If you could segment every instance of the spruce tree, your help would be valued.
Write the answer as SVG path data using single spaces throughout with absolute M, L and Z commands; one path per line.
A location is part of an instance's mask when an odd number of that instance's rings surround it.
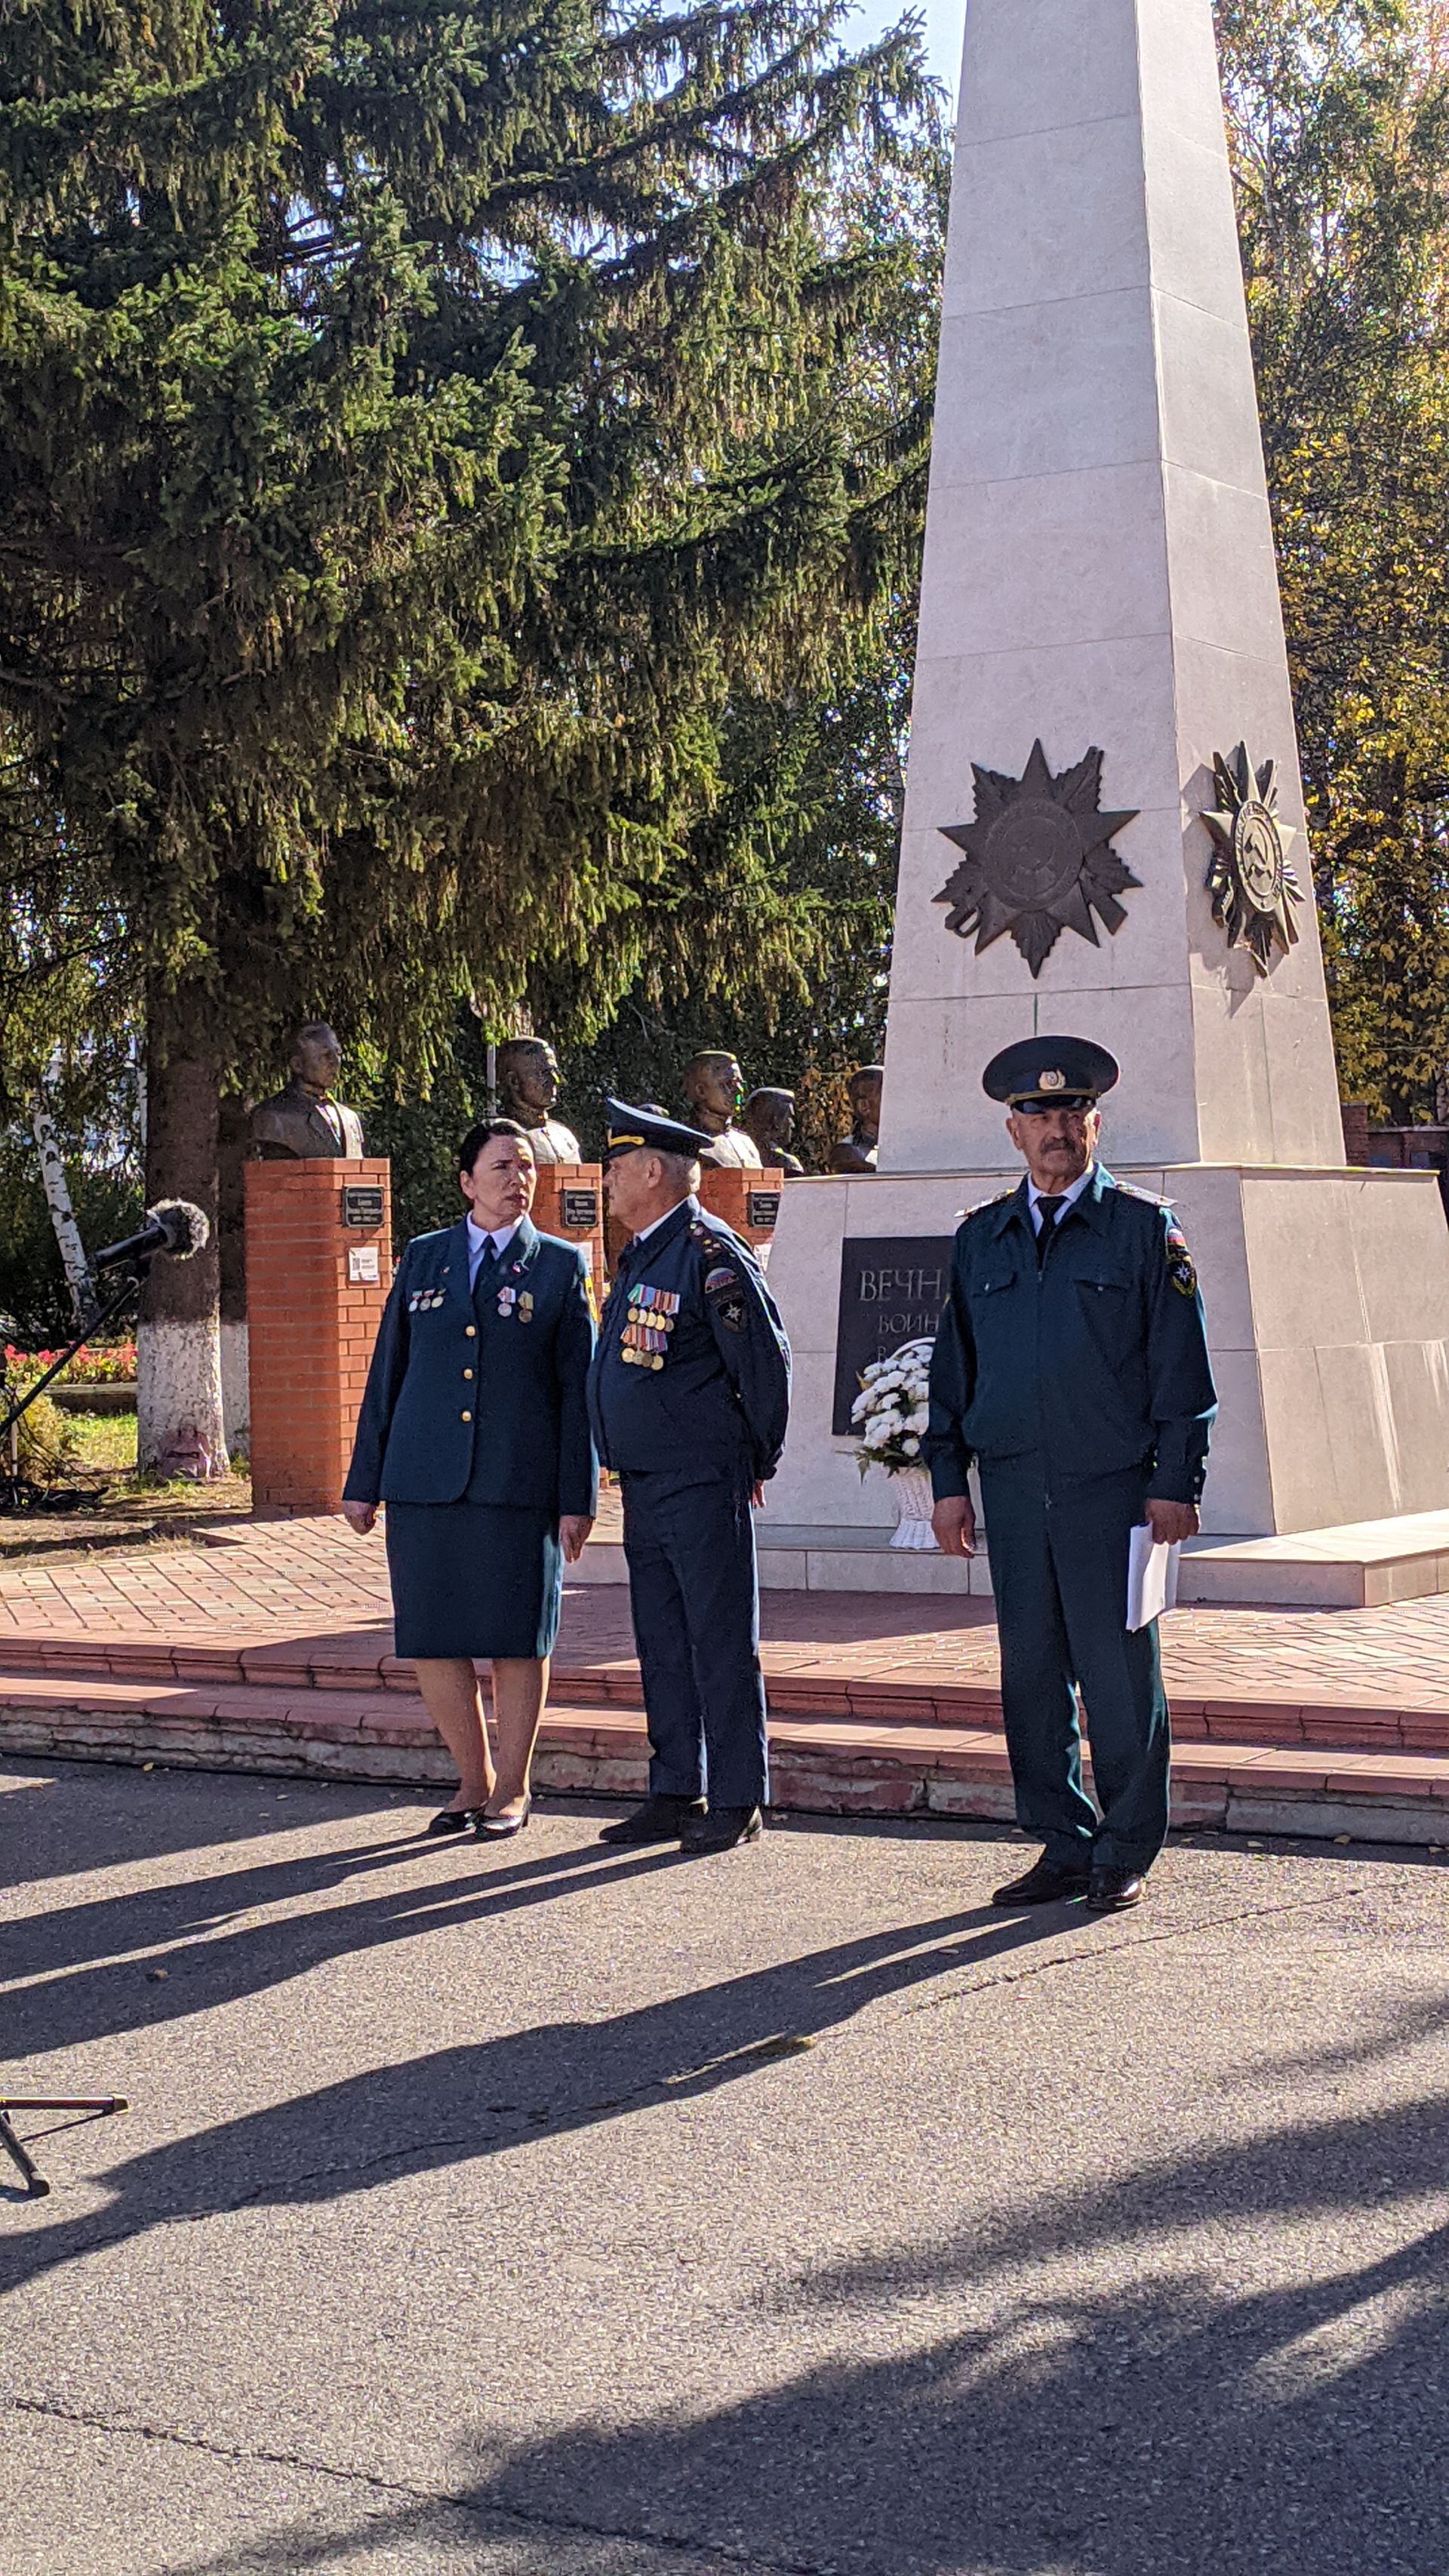
M 531 979 L 572 978 L 601 1018 L 638 970 L 630 927 L 725 789 L 727 712 L 739 695 L 819 686 L 839 624 L 890 596 L 916 442 L 855 453 L 839 400 L 842 368 L 901 285 L 901 246 L 828 221 L 852 167 L 912 168 L 928 145 L 928 105 L 913 37 L 843 55 L 833 7 L 778 0 L 619 14 L 593 0 L 240 1 L 227 9 L 17 0 L 0 31 L 1 700 L 28 806 L 84 875 L 99 945 L 146 1015 L 148 1189 L 214 1203 L 222 1092 L 272 1079 L 288 1022 L 318 1009 L 425 1074 L 470 987 L 490 1013 L 518 1011 Z M 153 1276 L 143 1463 L 186 1413 L 220 1446 L 215 1256 Z M 0 817 L 7 878 L 21 886 L 32 851 Z

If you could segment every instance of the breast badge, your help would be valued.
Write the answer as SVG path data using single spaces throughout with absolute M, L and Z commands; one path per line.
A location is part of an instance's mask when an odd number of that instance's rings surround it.
M 619 1354 L 625 1364 L 647 1368 L 657 1372 L 664 1367 L 681 1302 L 679 1293 L 640 1282 L 630 1288 Z

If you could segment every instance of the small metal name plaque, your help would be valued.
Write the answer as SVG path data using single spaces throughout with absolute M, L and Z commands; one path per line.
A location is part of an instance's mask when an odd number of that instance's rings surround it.
M 348 1228 L 381 1229 L 385 1215 L 384 1189 L 376 1185 L 344 1185 L 341 1192 L 343 1226 Z
M 779 1189 L 749 1189 L 747 1193 L 747 1222 L 752 1228 L 773 1229 L 778 1223 L 781 1195 Z
M 910 1340 L 933 1337 L 948 1295 L 953 1237 L 849 1239 L 843 1242 L 832 1422 L 832 1432 L 839 1437 L 852 1433 L 851 1409 L 860 1389 L 861 1374 L 868 1365 L 890 1356 Z
M 566 1187 L 560 1193 L 560 1220 L 566 1229 L 591 1232 L 597 1228 L 599 1220 L 599 1192 L 589 1187 Z

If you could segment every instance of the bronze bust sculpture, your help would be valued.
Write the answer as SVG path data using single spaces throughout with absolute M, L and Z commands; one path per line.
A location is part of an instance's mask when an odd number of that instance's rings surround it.
M 332 1098 L 332 1089 L 341 1068 L 341 1046 L 335 1034 L 325 1022 L 309 1022 L 299 1028 L 291 1057 L 291 1079 L 283 1091 L 255 1107 L 250 1118 L 250 1151 L 256 1159 L 358 1159 L 365 1154 L 363 1131 L 357 1112 Z
M 831 1155 L 832 1170 L 839 1173 L 874 1173 L 876 1169 L 884 1067 L 872 1065 L 856 1068 L 849 1078 L 848 1088 L 852 1119 L 850 1134 L 837 1140 Z
M 765 1169 L 778 1169 L 787 1175 L 801 1175 L 804 1169 L 803 1162 L 789 1149 L 793 1142 L 795 1122 L 795 1093 L 790 1090 L 774 1086 L 758 1088 L 750 1094 L 743 1112 L 743 1126 L 758 1148 Z
M 686 1065 L 680 1087 L 687 1122 L 714 1140 L 701 1157 L 702 1164 L 717 1169 L 762 1169 L 761 1155 L 755 1140 L 736 1123 L 744 1096 L 743 1076 L 736 1058 L 727 1050 L 701 1050 Z
M 538 1165 L 582 1163 L 583 1149 L 573 1131 L 550 1115 L 559 1090 L 559 1067 L 553 1048 L 545 1041 L 531 1036 L 511 1039 L 499 1047 L 496 1061 L 499 1112 L 527 1130 Z

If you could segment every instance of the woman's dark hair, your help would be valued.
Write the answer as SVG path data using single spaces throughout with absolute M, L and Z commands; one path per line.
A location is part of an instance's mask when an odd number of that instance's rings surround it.
M 467 1131 L 459 1148 L 458 1159 L 459 1173 L 471 1176 L 478 1157 L 486 1143 L 498 1136 L 520 1138 L 532 1144 L 528 1131 L 514 1120 L 502 1117 L 476 1123 Z

